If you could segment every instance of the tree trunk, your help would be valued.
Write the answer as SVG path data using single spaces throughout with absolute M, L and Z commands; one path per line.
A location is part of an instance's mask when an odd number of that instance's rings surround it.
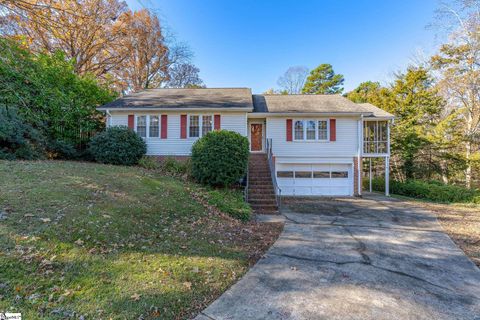
M 465 157 L 466 155 L 467 166 L 465 172 L 465 183 L 466 187 L 470 189 L 471 188 L 472 172 L 472 167 L 470 159 L 471 155 L 471 150 L 472 146 L 470 141 L 467 141 L 466 144 L 466 152 Z

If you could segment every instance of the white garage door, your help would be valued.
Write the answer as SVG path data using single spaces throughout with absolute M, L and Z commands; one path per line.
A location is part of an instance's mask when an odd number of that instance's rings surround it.
M 277 164 L 277 182 L 282 191 L 282 195 L 312 195 L 341 196 L 352 195 L 353 191 L 353 177 L 351 164 Z

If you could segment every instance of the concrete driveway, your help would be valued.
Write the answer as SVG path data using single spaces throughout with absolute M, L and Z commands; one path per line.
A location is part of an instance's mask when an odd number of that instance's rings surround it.
M 432 213 L 403 202 L 378 196 L 362 199 L 346 198 L 309 200 L 287 206 L 284 213 L 286 220 L 284 232 L 268 252 L 243 278 L 200 314 L 197 319 L 398 319 L 480 319 L 480 271 L 451 240 L 442 230 Z

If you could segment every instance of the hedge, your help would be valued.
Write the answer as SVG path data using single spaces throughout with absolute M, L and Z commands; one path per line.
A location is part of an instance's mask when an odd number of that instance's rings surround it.
M 409 180 L 403 182 L 392 180 L 390 182 L 390 193 L 415 198 L 444 203 L 480 203 L 480 190 L 469 189 L 459 186 L 443 184 L 442 182 L 436 181 L 431 181 Z M 372 181 L 372 190 L 384 192 L 385 190 L 385 182 L 383 178 L 374 178 Z M 368 187 L 369 179 L 364 179 L 364 186 Z

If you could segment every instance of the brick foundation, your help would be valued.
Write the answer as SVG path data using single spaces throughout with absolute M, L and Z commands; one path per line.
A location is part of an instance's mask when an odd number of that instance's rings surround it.
M 362 177 L 360 174 L 360 181 L 359 181 L 358 166 L 359 160 L 361 165 L 362 159 L 361 157 L 354 157 L 353 160 L 353 164 L 354 168 L 353 170 L 354 178 L 353 176 L 354 188 L 354 196 L 359 196 L 362 194 L 360 193 L 359 195 L 358 188 L 360 182 L 360 186 L 361 186 L 362 180 L 361 181 Z M 362 166 L 359 167 L 362 168 Z
M 158 155 L 154 156 L 148 156 L 155 159 L 159 162 L 162 162 L 166 160 L 167 159 L 174 159 L 177 161 L 182 162 L 186 161 L 192 157 L 190 156 L 161 156 Z

